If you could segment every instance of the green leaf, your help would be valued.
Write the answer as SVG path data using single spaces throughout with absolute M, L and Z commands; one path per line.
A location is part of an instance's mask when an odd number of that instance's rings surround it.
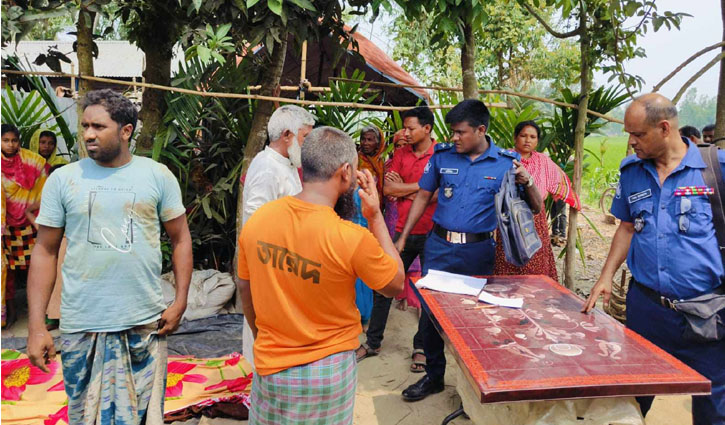
M 247 0 L 247 2 L 246 4 L 248 9 L 251 8 L 259 2 L 261 0 Z
M 3 350 L 1 355 L 0 358 L 2 360 L 13 360 L 18 358 L 22 355 L 19 351 L 11 350 Z
M 204 63 L 208 63 L 210 60 L 211 55 L 211 51 L 208 47 L 199 45 L 198 47 L 197 45 L 197 54 L 200 60 Z
M 228 33 L 231 28 L 231 24 L 229 22 L 228 24 L 222 25 L 217 31 L 217 32 L 216 36 L 221 39 L 225 37 Z
M 281 15 L 282 5 L 282 0 L 267 0 L 267 4 L 270 11 L 279 16 Z
M 193 0 L 193 5 L 197 13 L 198 13 L 203 3 L 203 0 Z
M 308 0 L 289 0 L 293 3 L 301 8 L 315 12 L 317 11 L 317 10 L 312 3 Z

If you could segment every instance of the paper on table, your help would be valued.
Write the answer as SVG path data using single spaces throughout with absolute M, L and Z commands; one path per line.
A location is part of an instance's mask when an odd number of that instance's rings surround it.
M 478 300 L 489 304 L 492 304 L 504 307 L 517 308 L 522 308 L 523 304 L 523 298 L 504 298 L 493 295 L 483 290 L 479 295 Z
M 424 288 L 442 292 L 476 296 L 479 294 L 486 283 L 486 279 L 476 278 L 469 276 L 462 275 L 435 270 L 429 270 L 427 275 L 421 279 L 415 284 L 418 289 Z

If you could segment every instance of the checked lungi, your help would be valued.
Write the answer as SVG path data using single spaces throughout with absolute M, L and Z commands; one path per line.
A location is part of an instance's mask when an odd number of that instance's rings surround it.
M 274 374 L 263 376 L 255 374 L 252 386 L 249 425 L 298 424 L 330 424 L 339 425 L 352 424 L 357 378 L 357 368 L 354 351 L 339 352 L 312 363 L 291 368 Z
M 23 270 L 29 268 L 31 253 L 34 246 L 37 233 L 32 225 L 26 226 L 7 226 L 8 235 L 3 235 L 3 250 L 7 260 L 7 268 L 13 270 Z
M 133 424 L 162 425 L 166 380 L 167 358 L 166 339 L 157 335 L 158 321 L 119 332 L 85 332 L 61 334 L 61 355 L 65 388 L 68 398 L 68 416 L 70 424 Z

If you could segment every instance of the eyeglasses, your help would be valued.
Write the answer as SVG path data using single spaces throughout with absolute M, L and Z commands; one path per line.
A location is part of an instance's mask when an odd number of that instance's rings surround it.
M 687 232 L 689 228 L 690 222 L 688 216 L 687 218 L 687 213 L 690 212 L 692 205 L 691 200 L 687 197 L 682 196 L 680 203 L 680 210 L 678 222 L 679 226 L 679 230 L 682 232 Z

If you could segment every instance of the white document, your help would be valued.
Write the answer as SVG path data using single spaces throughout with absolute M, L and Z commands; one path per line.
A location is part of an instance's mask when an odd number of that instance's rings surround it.
M 493 295 L 483 290 L 478 297 L 478 300 L 486 303 L 500 306 L 504 307 L 517 308 L 522 308 L 523 304 L 523 298 L 504 298 Z
M 429 270 L 427 275 L 421 279 L 416 283 L 416 287 L 420 289 L 424 288 L 441 292 L 475 296 L 479 294 L 486 283 L 486 279 L 478 278 L 435 270 Z

